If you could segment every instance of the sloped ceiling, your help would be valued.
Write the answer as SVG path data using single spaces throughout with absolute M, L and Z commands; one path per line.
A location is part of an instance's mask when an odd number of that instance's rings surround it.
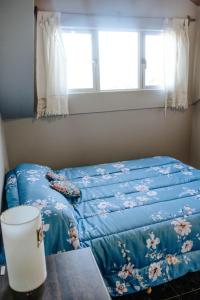
M 200 0 L 190 0 L 198 6 L 200 6 Z

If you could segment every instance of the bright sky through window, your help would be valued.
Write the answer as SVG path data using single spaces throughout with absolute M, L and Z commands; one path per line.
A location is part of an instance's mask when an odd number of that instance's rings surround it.
M 99 47 L 99 54 L 100 76 L 100 90 L 113 90 L 130 89 L 134 89 L 138 88 L 138 33 L 134 32 L 111 32 L 101 31 L 98 33 Z
M 85 31 L 77 30 L 71 31 L 63 30 L 63 38 L 65 46 L 67 61 L 67 85 L 69 90 L 73 92 L 102 91 L 132 90 L 136 89 L 157 88 L 163 88 L 163 83 L 164 57 L 163 36 L 161 32 L 157 31 L 153 32 L 115 31 L 103 31 L 89 30 Z
M 163 38 L 162 34 L 146 34 L 145 37 L 145 58 L 146 62 L 145 79 L 145 85 L 146 87 L 150 86 L 162 86 L 163 84 L 163 68 L 164 70 L 163 61 Z
M 90 33 L 86 33 L 66 32 L 64 31 L 63 35 L 67 57 L 67 81 L 68 89 L 93 89 L 93 69 L 92 46 L 92 37 Z

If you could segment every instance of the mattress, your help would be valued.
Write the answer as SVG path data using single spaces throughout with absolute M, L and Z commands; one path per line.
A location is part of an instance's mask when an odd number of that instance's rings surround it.
M 112 297 L 132 293 L 161 284 L 184 275 L 188 272 L 200 270 L 200 171 L 189 166 L 173 158 L 164 156 L 143 159 L 57 170 L 58 174 L 63 174 L 81 189 L 81 197 L 76 200 L 69 200 L 59 193 L 49 187 L 49 182 L 44 175 L 51 169 L 47 167 L 34 164 L 22 164 L 18 166 L 7 175 L 6 192 L 8 206 L 24 205 L 33 205 L 40 208 L 44 225 L 45 241 L 45 255 L 85 247 L 91 247 L 108 289 Z

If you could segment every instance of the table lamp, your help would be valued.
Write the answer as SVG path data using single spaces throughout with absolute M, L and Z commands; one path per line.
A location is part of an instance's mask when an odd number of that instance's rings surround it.
M 5 211 L 1 214 L 1 223 L 3 240 L 5 252 L 9 283 L 10 287 L 15 291 L 20 292 L 30 292 L 36 289 L 42 285 L 46 278 L 46 264 L 44 250 L 41 216 L 39 209 L 31 206 L 16 206 L 18 207 L 11 208 Z

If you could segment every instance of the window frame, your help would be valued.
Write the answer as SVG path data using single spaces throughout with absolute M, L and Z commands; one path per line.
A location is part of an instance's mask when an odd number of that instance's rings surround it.
M 145 85 L 145 71 L 146 67 L 145 50 L 145 35 L 160 35 L 163 31 L 162 29 L 158 30 L 153 30 L 147 31 L 149 30 L 127 29 L 103 29 L 99 28 L 97 29 L 83 28 L 62 27 L 62 31 L 70 33 L 74 32 L 79 33 L 87 33 L 91 34 L 92 56 L 93 88 L 89 88 L 69 89 L 69 94 L 75 94 L 98 93 L 106 93 L 125 92 L 151 90 L 164 90 L 160 85 L 153 86 L 149 86 Z M 98 31 L 127 32 L 136 32 L 138 35 L 138 88 L 128 89 L 116 89 L 100 90 L 100 71 L 99 50 Z

